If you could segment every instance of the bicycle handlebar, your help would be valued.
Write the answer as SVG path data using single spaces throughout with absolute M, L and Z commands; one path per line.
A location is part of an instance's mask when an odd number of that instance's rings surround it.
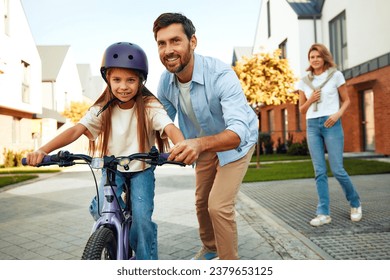
M 71 166 L 77 164 L 76 160 L 82 160 L 87 163 L 91 165 L 94 160 L 101 164 L 98 166 L 94 165 L 93 168 L 102 168 L 109 167 L 110 164 L 113 164 L 123 166 L 127 171 L 129 162 L 136 160 L 146 161 L 145 162 L 151 165 L 156 165 L 173 164 L 183 166 L 185 166 L 185 164 L 181 162 L 172 161 L 168 161 L 169 153 L 159 153 L 156 147 L 153 146 L 149 153 L 137 153 L 127 156 L 121 156 L 117 157 L 113 156 L 104 156 L 101 158 L 93 158 L 90 156 L 83 154 L 73 154 L 68 151 L 60 151 L 56 154 L 44 156 L 43 161 L 36 166 L 38 167 L 42 166 L 57 165 L 63 167 Z M 26 158 L 22 158 L 22 165 L 28 165 Z

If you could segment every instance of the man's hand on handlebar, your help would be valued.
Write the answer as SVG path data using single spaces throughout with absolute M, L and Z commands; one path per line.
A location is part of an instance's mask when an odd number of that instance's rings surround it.
M 182 162 L 188 165 L 190 165 L 195 162 L 198 158 L 201 151 L 201 147 L 199 143 L 198 139 L 188 139 L 178 143 L 171 149 L 170 154 L 168 160 Z

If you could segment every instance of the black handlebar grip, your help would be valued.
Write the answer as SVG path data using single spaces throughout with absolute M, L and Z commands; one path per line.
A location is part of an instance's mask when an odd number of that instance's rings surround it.
M 41 164 L 47 163 L 52 161 L 52 156 L 48 155 L 44 156 L 44 157 L 41 162 Z M 27 164 L 27 160 L 26 158 L 22 158 L 22 165 L 24 165 L 25 166 L 29 164 Z
M 160 153 L 160 157 L 166 160 L 167 160 L 170 154 L 168 153 Z

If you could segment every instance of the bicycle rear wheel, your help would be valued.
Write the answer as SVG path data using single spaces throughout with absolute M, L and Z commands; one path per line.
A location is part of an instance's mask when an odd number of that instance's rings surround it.
M 117 244 L 116 239 L 114 233 L 111 229 L 105 227 L 101 227 L 92 234 L 89 239 L 86 245 L 82 256 L 82 260 L 117 260 Z

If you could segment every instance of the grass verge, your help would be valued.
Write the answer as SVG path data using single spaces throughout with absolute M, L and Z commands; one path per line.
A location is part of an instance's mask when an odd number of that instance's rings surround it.
M 293 156 L 285 154 L 263 154 L 259 156 L 260 165 L 262 162 L 277 161 L 287 161 L 306 160 L 311 160 L 310 155 L 302 156 Z M 253 163 L 257 162 L 257 156 L 255 155 L 253 156 L 252 157 L 251 162 Z
M 25 166 L 27 167 L 20 167 L 4 168 L 0 168 L 0 175 L 3 174 L 7 175 L 14 174 L 23 174 L 42 173 L 49 173 L 60 172 L 60 169 L 57 167 L 38 167 L 40 168 L 29 166 Z
M 265 164 L 261 164 L 259 169 L 254 166 L 250 166 L 244 178 L 243 182 L 259 182 L 263 181 L 286 180 L 291 179 L 314 178 L 314 171 L 311 161 L 306 161 L 302 162 L 281 162 Z M 390 173 L 390 163 L 373 160 L 353 159 L 344 159 L 344 167 L 349 175 L 364 175 L 377 174 Z M 333 176 L 328 165 L 328 176 L 331 177 Z
M 42 167 L 38 168 L 34 167 L 14 167 L 12 168 L 0 168 L 0 188 L 9 185 L 37 178 L 39 173 L 49 173 L 60 172 L 60 168 L 46 167 Z
M 0 176 L 0 188 L 13 184 L 37 178 L 38 177 L 40 177 L 37 175 L 18 175 L 14 176 Z

